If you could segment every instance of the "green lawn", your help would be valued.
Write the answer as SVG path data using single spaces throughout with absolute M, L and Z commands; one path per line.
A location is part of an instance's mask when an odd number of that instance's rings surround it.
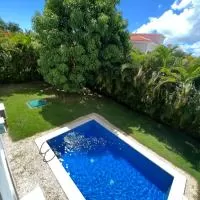
M 103 116 L 113 124 L 134 137 L 137 140 L 187 172 L 194 176 L 200 184 L 200 143 L 199 143 L 183 134 L 162 125 L 142 115 L 132 111 L 125 107 L 109 99 L 95 95 L 91 96 L 65 95 L 56 95 L 56 97 L 52 91 L 46 89 L 45 85 L 37 84 L 22 84 L 18 85 L 0 85 L 0 100 L 5 103 L 8 119 L 9 133 L 13 140 L 19 140 L 32 135 L 38 132 L 44 131 L 73 120 L 80 116 L 95 112 Z M 48 105 L 42 108 L 36 109 L 29 109 L 26 103 L 29 100 L 40 98 L 44 98 L 44 97 L 49 99 Z

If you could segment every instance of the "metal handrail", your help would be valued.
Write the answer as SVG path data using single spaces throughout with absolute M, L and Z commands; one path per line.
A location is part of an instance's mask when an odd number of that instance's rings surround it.
M 49 151 L 51 149 L 48 149 L 44 152 L 42 152 L 42 148 L 43 146 L 46 142 L 45 140 L 40 147 L 39 152 L 39 154 L 43 156 L 43 161 L 47 163 L 48 162 L 54 159 L 55 155 L 54 153 L 54 155 L 51 159 L 47 160 L 46 159 L 46 155 Z
M 45 140 L 40 147 L 39 152 L 40 155 L 42 155 L 46 153 L 47 152 L 42 153 L 42 149 L 43 145 L 47 142 Z
M 43 161 L 47 163 L 48 162 L 49 162 L 54 159 L 55 155 L 55 153 L 52 158 L 48 160 L 46 160 L 46 155 L 49 151 L 51 149 L 48 149 L 45 153 L 43 157 Z

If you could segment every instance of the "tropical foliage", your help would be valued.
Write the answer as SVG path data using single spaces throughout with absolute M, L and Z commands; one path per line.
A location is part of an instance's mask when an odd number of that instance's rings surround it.
M 39 57 L 39 72 L 44 76 L 45 81 L 57 87 L 69 92 L 78 92 L 86 83 L 86 81 L 93 71 L 96 71 L 102 68 L 111 68 L 116 66 L 118 67 L 128 59 L 129 51 L 129 44 L 128 39 L 129 35 L 126 30 L 126 23 L 122 18 L 120 13 L 116 9 L 117 0 L 110 1 L 108 0 L 88 1 L 84 0 L 47 0 L 43 14 L 37 14 L 33 21 L 36 36 L 38 43 Z
M 84 0 L 47 0 L 45 6 L 44 12 L 35 16 L 33 20 L 34 33 L 24 33 L 18 29 L 18 32 L 7 23 L 0 20 L 0 82 L 21 82 L 41 79 L 37 71 L 41 74 L 45 81 L 58 88 L 68 92 L 80 92 L 83 87 L 87 86 L 104 94 L 126 105 L 130 108 L 144 113 L 157 120 L 172 127 L 184 130 L 200 140 L 200 59 L 184 52 L 177 47 L 170 47 L 160 46 L 152 52 L 147 54 L 143 54 L 135 49 L 130 50 L 129 35 L 126 29 L 126 22 L 122 19 L 121 14 L 117 12 L 116 7 L 118 0 L 111 1 L 107 0 L 90 1 Z
M 41 79 L 41 77 L 37 71 L 37 63 L 38 55 L 33 46 L 31 36 L 32 35 L 21 32 L 12 32 L 7 30 L 1 29 L 0 30 L 0 83 L 14 83 L 23 82 Z M 0 27 L 1 25 L 3 23 L 0 23 Z M 13 23 L 8 23 L 11 24 Z
M 200 92 L 198 87 L 200 75 L 200 59 L 188 55 L 176 48 L 168 48 L 160 45 L 154 52 L 145 55 L 134 49 L 131 54 L 132 58 L 132 62 L 121 66 L 121 68 L 113 68 L 109 70 L 99 71 L 96 74 L 96 83 L 90 86 L 119 101 L 133 109 L 148 114 L 153 118 L 176 128 L 182 129 L 190 133 L 195 137 L 200 138 Z

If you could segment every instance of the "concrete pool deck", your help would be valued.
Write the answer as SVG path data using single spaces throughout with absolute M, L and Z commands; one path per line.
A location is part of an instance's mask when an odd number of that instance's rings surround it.
M 11 169 L 15 184 L 17 192 L 18 192 L 19 198 L 21 198 L 34 189 L 38 184 L 43 192 L 46 199 L 51 200 L 57 199 L 58 200 L 63 200 L 67 198 L 60 185 L 51 170 L 47 163 L 43 162 L 42 156 L 40 155 L 37 147 L 35 143 L 35 139 L 39 137 L 43 136 L 52 132 L 66 126 L 71 127 L 71 125 L 87 117 L 92 116 L 88 115 L 77 119 L 70 123 L 65 124 L 62 126 L 45 132 L 39 133 L 29 138 L 15 142 L 12 142 L 7 133 L 3 137 L 4 144 L 7 155 L 8 162 Z M 140 144 L 144 148 L 159 159 L 166 163 L 179 172 L 185 176 L 187 180 L 186 184 L 185 193 L 186 198 L 190 200 L 197 200 L 198 185 L 196 180 L 185 172 L 176 167 L 146 147 Z M 111 124 L 106 120 L 98 115 L 96 116 L 100 117 L 106 124 Z M 130 136 L 126 135 L 133 141 L 139 143 Z M 115 129 L 119 130 L 116 126 Z M 122 133 L 124 132 L 120 130 Z M 113 125 L 110 126 L 114 127 Z M 92 114 L 93 115 L 97 114 Z

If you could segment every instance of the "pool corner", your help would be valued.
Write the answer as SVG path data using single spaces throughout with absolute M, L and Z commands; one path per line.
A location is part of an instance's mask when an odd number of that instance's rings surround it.
M 138 142 L 134 139 L 126 136 L 127 134 L 120 130 L 105 119 L 101 116 L 93 112 L 92 114 L 82 117 L 70 123 L 64 127 L 51 132 L 34 140 L 40 150 L 42 145 L 42 150 L 47 158 L 47 160 L 55 156 L 54 152 L 51 149 L 47 142 L 48 140 L 57 136 L 77 126 L 79 126 L 92 120 L 96 121 L 114 134 L 133 148 L 135 149 L 143 155 L 161 168 L 172 176 L 173 176 L 173 180 L 170 191 L 168 196 L 168 200 L 181 200 L 184 198 L 184 194 L 186 182 L 186 177 L 179 172 L 171 165 L 166 161 L 164 159 L 160 159 L 156 154 Z M 63 190 L 69 199 L 70 200 L 81 200 L 85 199 L 77 187 L 68 174 L 67 174 L 62 165 L 57 158 L 56 158 L 48 162 L 49 166 L 55 175 Z

